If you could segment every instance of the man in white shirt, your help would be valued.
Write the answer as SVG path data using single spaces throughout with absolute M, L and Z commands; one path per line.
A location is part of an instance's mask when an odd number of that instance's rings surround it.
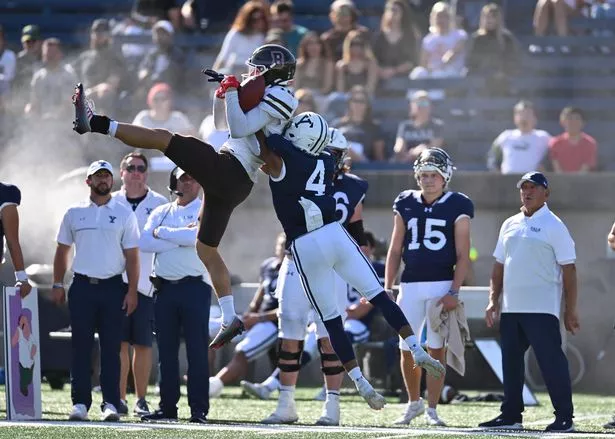
M 169 189 L 179 197 L 173 202 L 160 206 L 154 210 L 147 221 L 140 240 L 140 248 L 144 251 L 154 253 L 153 275 L 152 282 L 155 288 L 155 325 L 160 367 L 160 398 L 159 409 L 140 418 L 145 421 L 177 420 L 177 406 L 180 396 L 180 377 L 178 356 L 180 332 L 185 337 L 188 365 L 188 398 L 191 414 L 190 423 L 205 423 L 209 408 L 208 334 L 209 316 L 212 289 L 209 283 L 209 274 L 197 254 L 194 244 L 197 234 L 201 204 L 199 197 L 201 187 L 196 180 L 179 168 L 175 168 L 171 174 Z
M 501 414 L 492 420 L 479 424 L 480 428 L 521 429 L 523 406 L 522 392 L 524 381 L 524 354 L 531 345 L 534 350 L 555 411 L 555 421 L 546 427 L 546 432 L 567 432 L 574 431 L 571 383 L 567 359 L 562 349 L 559 317 L 562 300 L 562 287 L 564 292 L 564 323 L 567 330 L 573 334 L 580 328 L 576 308 L 577 299 L 576 256 L 574 242 L 563 222 L 549 210 L 546 201 L 549 195 L 548 181 L 541 172 L 528 172 L 517 183 L 522 204 L 521 212 L 507 219 L 502 225 L 494 254 L 496 261 L 492 270 L 489 301 L 485 318 L 488 327 L 493 327 L 501 310 L 500 326 L 503 372 L 504 400 L 501 406 Z
M 132 366 L 133 370 L 135 392 L 137 397 L 134 408 L 134 414 L 140 416 L 150 413 L 149 408 L 145 399 L 152 365 L 152 352 L 154 309 L 153 290 L 149 277 L 152 269 L 153 253 L 139 251 L 140 269 L 138 285 L 139 299 L 139 305 L 133 314 L 124 318 L 124 331 L 120 357 L 121 361 L 120 392 L 121 402 L 118 410 L 120 414 L 127 414 L 126 389 L 130 369 L 129 346 L 133 346 Z M 167 203 L 167 198 L 147 187 L 148 165 L 148 160 L 142 153 L 134 152 L 127 154 L 120 162 L 120 176 L 122 180 L 122 186 L 120 190 L 112 194 L 115 200 L 127 207 L 135 213 L 140 231 L 142 231 L 150 215 L 155 208 Z M 125 272 L 122 279 L 127 283 L 127 277 Z
M 73 243 L 75 248 L 72 264 L 73 280 L 69 290 L 68 303 L 72 331 L 71 382 L 71 393 L 73 408 L 68 420 L 87 420 L 88 412 L 92 402 L 91 391 L 91 354 L 95 331 L 99 334 L 101 356 L 102 421 L 119 421 L 117 409 L 120 404 L 120 350 L 124 315 L 131 315 L 138 304 L 139 254 L 138 248 L 139 238 L 138 222 L 134 213 L 111 196 L 113 181 L 113 168 L 108 162 L 101 160 L 92 163 L 88 168 L 86 182 L 90 189 L 90 195 L 88 199 L 69 208 L 65 214 L 57 236 L 58 243 L 54 259 L 52 299 L 60 305 L 66 301 L 64 278 L 68 267 L 69 255 Z M 122 274 L 126 270 L 129 288 L 122 282 Z
M 524 173 L 543 168 L 542 163 L 548 151 L 549 142 L 551 138 L 550 134 L 543 130 L 535 129 L 537 120 L 533 104 L 528 101 L 521 101 L 514 106 L 514 121 L 516 129 L 503 131 L 495 140 L 489 153 L 487 165 L 490 170 L 500 172 L 504 174 Z

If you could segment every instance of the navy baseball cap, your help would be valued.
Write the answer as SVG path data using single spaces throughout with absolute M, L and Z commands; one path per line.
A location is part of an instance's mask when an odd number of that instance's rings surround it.
M 521 178 L 517 183 L 517 188 L 521 188 L 522 183 L 527 181 L 539 186 L 543 186 L 544 188 L 548 188 L 548 182 L 545 176 L 540 172 L 529 172 L 524 174 Z

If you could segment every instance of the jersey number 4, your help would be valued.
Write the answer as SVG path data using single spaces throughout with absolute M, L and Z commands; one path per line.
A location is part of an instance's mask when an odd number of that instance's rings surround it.
M 317 196 L 321 196 L 325 194 L 326 185 L 325 184 L 325 168 L 323 160 L 318 159 L 314 170 L 308 179 L 307 184 L 306 182 L 305 190 L 312 192 L 315 192 Z
M 441 219 L 427 218 L 425 224 L 425 228 L 422 242 L 424 246 L 430 250 L 436 251 L 440 250 L 445 246 L 447 241 L 444 233 L 440 230 L 435 230 L 436 227 L 446 227 L 446 221 Z M 411 218 L 407 224 L 407 228 L 411 233 L 411 240 L 408 246 L 408 250 L 416 250 L 420 248 L 421 244 L 419 241 L 418 224 L 418 218 Z

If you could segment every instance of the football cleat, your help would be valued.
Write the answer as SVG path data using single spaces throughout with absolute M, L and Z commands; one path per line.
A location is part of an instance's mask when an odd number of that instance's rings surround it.
M 82 83 L 80 83 L 75 87 L 75 91 L 72 97 L 73 104 L 75 107 L 75 119 L 73 123 L 73 130 L 80 134 L 91 132 L 90 120 L 94 114 L 91 102 L 86 99 Z
M 423 399 L 419 399 L 418 401 L 409 402 L 402 416 L 396 419 L 392 424 L 399 425 L 408 425 L 414 419 L 425 412 L 425 409 Z
M 223 324 L 220 330 L 213 340 L 209 346 L 211 349 L 216 350 L 229 342 L 235 337 L 245 331 L 245 328 L 243 323 L 236 315 L 228 326 L 226 326 Z
M 422 367 L 430 375 L 438 379 L 442 377 L 445 373 L 445 367 L 437 360 L 431 357 L 427 352 L 422 349 L 420 349 L 412 353 L 414 358 L 415 363 L 415 367 Z
M 375 410 L 381 410 L 385 406 L 386 402 L 385 398 L 374 390 L 370 383 L 363 377 L 354 383 L 361 397 L 363 397 L 370 407 Z
M 264 400 L 268 400 L 272 392 L 272 391 L 268 389 L 265 385 L 258 383 L 252 383 L 245 380 L 241 380 L 240 385 L 245 392 L 250 395 L 259 399 Z

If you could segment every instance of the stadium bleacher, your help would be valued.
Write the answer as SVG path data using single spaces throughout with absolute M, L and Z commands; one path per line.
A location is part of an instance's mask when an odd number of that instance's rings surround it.
M 434 107 L 436 115 L 445 121 L 447 145 L 455 156 L 460 169 L 476 170 L 484 169 L 484 156 L 495 136 L 504 129 L 512 127 L 512 107 L 521 98 L 534 101 L 539 117 L 539 128 L 547 129 L 551 134 L 559 133 L 558 116 L 562 108 L 568 105 L 578 105 L 587 115 L 588 122 L 587 131 L 599 141 L 602 169 L 615 170 L 615 154 L 610 146 L 610 121 L 614 117 L 613 100 L 615 96 L 615 42 L 612 37 L 596 35 L 596 31 L 615 30 L 613 21 L 581 18 L 571 21 L 572 28 L 584 34 L 565 38 L 532 36 L 531 21 L 535 0 L 499 1 L 504 8 L 508 26 L 517 37 L 523 54 L 519 76 L 510 80 L 510 95 L 494 97 L 485 92 L 483 79 L 467 78 L 411 81 L 407 78 L 396 78 L 382 85 L 373 105 L 375 117 L 382 121 L 389 139 L 393 139 L 398 123 L 408 117 L 407 90 L 426 89 L 443 91 L 443 99 L 437 100 Z M 84 46 L 88 40 L 88 27 L 96 17 L 120 18 L 129 14 L 134 0 L 108 0 L 104 2 L 88 0 L 14 0 L 0 3 L 0 23 L 5 27 L 9 42 L 16 46 L 19 41 L 19 31 L 24 24 L 38 24 L 45 36 L 55 36 L 62 39 L 70 47 Z M 196 76 L 203 64 L 212 61 L 225 35 L 204 33 L 192 35 L 177 35 L 176 43 L 191 53 L 189 68 Z M 321 32 L 329 28 L 329 0 L 295 0 L 297 22 L 311 29 Z M 361 12 L 360 22 L 372 29 L 378 29 L 384 1 L 380 0 L 355 0 Z M 464 12 L 473 15 L 465 21 L 471 23 L 476 21 L 475 13 L 486 1 L 473 0 L 465 3 Z M 150 36 L 117 36 L 117 43 L 136 42 L 150 43 Z M 188 95 L 180 100 L 184 107 L 197 108 L 203 101 Z

